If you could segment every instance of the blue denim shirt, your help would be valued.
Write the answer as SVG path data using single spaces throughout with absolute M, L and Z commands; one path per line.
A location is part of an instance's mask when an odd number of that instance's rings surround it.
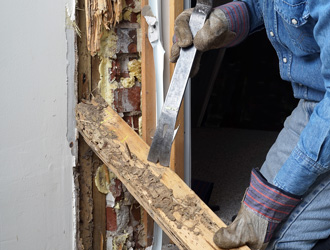
M 294 194 L 303 195 L 319 175 L 330 170 L 330 54 L 330 0 L 241 0 L 246 4 L 249 14 L 250 33 L 265 28 L 269 39 L 276 51 L 279 61 L 280 74 L 283 79 L 291 82 L 295 98 L 320 102 L 316 106 L 307 125 L 303 131 L 296 147 L 275 178 L 274 184 L 286 191 Z

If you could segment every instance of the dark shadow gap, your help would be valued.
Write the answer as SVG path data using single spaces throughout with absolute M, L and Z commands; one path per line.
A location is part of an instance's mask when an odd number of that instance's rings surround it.
M 220 69 L 216 72 L 214 66 L 219 54 L 219 50 L 213 50 L 203 54 L 199 73 L 192 80 L 192 176 L 193 180 L 203 181 L 193 187 L 197 193 L 201 193 L 205 201 L 213 208 L 220 207 L 217 213 L 226 223 L 230 222 L 232 216 L 236 214 L 239 208 L 242 197 L 249 182 L 251 168 L 260 168 L 266 156 L 267 152 L 275 140 L 283 125 L 285 118 L 290 114 L 298 102 L 293 97 L 290 83 L 281 80 L 278 67 L 278 60 L 275 52 L 267 38 L 265 32 L 261 31 L 252 35 L 241 44 L 233 48 L 226 49 Z M 216 78 L 209 100 L 205 103 L 207 92 L 210 87 L 210 80 L 214 73 Z M 206 109 L 203 113 L 203 104 Z M 210 184 L 205 186 L 205 182 Z

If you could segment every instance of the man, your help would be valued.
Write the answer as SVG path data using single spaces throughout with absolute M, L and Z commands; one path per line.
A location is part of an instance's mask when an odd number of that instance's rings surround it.
M 252 249 L 312 249 L 318 241 L 328 238 L 330 234 L 330 50 L 330 0 L 244 0 L 229 3 L 218 7 L 213 10 L 203 28 L 192 38 L 188 23 L 192 10 L 186 10 L 178 16 L 175 25 L 176 43 L 172 46 L 171 61 L 175 62 L 179 56 L 180 47 L 186 47 L 194 43 L 195 47 L 201 52 L 217 48 L 234 46 L 246 38 L 249 34 L 264 29 L 270 41 L 277 52 L 281 77 L 291 83 L 295 97 L 301 100 L 298 105 L 284 123 L 284 127 L 268 154 L 266 160 L 260 170 L 254 169 L 251 174 L 251 181 L 242 202 L 241 208 L 234 222 L 226 228 L 221 228 L 214 236 L 215 243 L 222 248 L 234 248 L 246 244 Z

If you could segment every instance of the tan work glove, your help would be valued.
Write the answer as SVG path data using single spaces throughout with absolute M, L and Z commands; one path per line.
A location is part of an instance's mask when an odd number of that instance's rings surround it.
M 222 248 L 226 249 L 230 249 L 235 248 L 246 245 L 250 247 L 253 250 L 266 249 L 268 242 L 264 243 L 265 236 L 267 231 L 268 223 L 267 221 L 258 216 L 247 208 L 243 203 L 239 212 L 233 223 L 226 228 L 221 228 L 214 236 L 214 241 L 216 245 Z
M 193 75 L 197 73 L 199 69 L 199 66 L 202 53 L 208 50 L 220 48 L 225 46 L 231 42 L 235 38 L 236 34 L 228 29 L 228 21 L 225 16 L 222 10 L 218 9 L 214 9 L 211 13 L 208 19 L 205 23 L 201 30 L 199 30 L 193 39 L 189 24 L 190 17 L 193 11 L 193 8 L 184 11 L 176 18 L 174 27 L 175 39 L 174 43 L 171 49 L 170 61 L 174 63 L 176 62 L 180 55 L 180 49 L 190 46 L 194 43 L 194 45 L 198 51 L 196 55 L 191 75 Z
M 251 178 L 250 187 L 248 188 L 239 212 L 233 223 L 226 227 L 219 229 L 214 236 L 214 241 L 216 245 L 222 248 L 227 249 L 235 248 L 246 245 L 253 250 L 265 249 L 272 236 L 274 231 L 280 222 L 286 218 L 301 200 L 300 197 L 286 192 L 267 182 L 267 181 L 258 170 L 254 169 L 251 174 Z

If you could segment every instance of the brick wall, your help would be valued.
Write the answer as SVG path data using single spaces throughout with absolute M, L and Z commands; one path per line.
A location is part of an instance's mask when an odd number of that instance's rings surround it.
M 141 107 L 141 86 L 140 35 L 140 0 L 123 0 L 122 15 L 118 24 L 109 30 L 102 27 L 102 36 L 100 40 L 100 50 L 96 52 L 100 60 L 99 72 L 100 74 L 100 80 L 98 86 L 99 92 L 103 97 L 123 118 L 138 134 L 140 130 Z M 110 172 L 109 185 L 109 192 L 106 196 L 106 210 L 107 250 L 128 249 L 144 249 L 146 245 L 143 234 L 143 226 L 141 223 L 141 207 L 134 199 L 126 189 L 124 185 Z

